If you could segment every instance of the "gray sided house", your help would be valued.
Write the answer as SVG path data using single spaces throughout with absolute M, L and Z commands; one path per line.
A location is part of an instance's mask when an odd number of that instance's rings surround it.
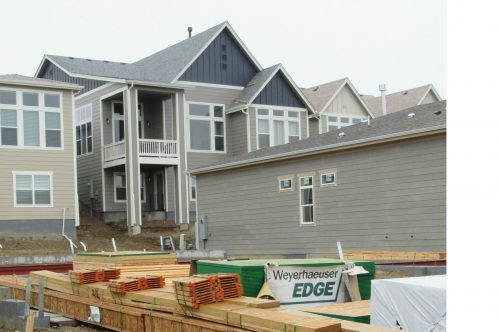
M 82 89 L 78 85 L 17 75 L 0 75 L 0 235 L 5 236 L 40 236 L 61 235 L 64 229 L 64 234 L 75 239 L 75 228 L 79 223 L 78 204 L 76 192 L 76 173 L 73 107 L 74 103 L 74 93 Z
M 97 211 L 106 222 L 127 220 L 131 233 L 137 233 L 144 220 L 174 220 L 180 225 L 195 219 L 197 200 L 196 177 L 190 177 L 186 170 L 220 162 L 230 156 L 236 156 L 265 147 L 283 144 L 308 137 L 308 116 L 314 113 L 314 109 L 283 67 L 278 65 L 264 69 L 249 51 L 227 21 L 133 63 L 123 63 L 50 55 L 45 56 L 35 76 L 82 84 L 86 88 L 76 98 L 76 137 L 78 172 L 78 192 L 80 205 Z
M 328 131 L 334 130 L 354 124 L 365 121 L 369 118 L 373 118 L 373 115 L 351 82 L 347 77 L 342 79 L 305 89 L 303 91 L 305 95 L 315 109 L 317 114 L 311 115 L 309 120 L 310 132 L 311 136 L 324 133 Z
M 213 165 L 191 170 L 198 182 L 198 216 L 208 228 L 199 232 L 198 246 L 207 249 L 223 248 L 233 257 L 267 256 L 272 257 L 326 257 L 336 255 L 336 242 L 341 241 L 343 248 L 352 249 L 404 251 L 446 251 L 446 102 L 436 102 L 419 106 L 288 144 L 259 150 L 245 155 L 232 157 Z

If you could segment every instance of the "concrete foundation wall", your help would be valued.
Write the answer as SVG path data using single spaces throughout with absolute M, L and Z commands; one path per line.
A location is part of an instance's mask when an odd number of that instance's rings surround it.
M 52 236 L 60 236 L 62 232 L 63 219 L 50 219 L 46 220 L 0 220 L 0 234 L 4 237 L 26 237 L 28 236 L 34 238 Z M 76 238 L 75 219 L 65 219 L 65 234 L 72 239 Z

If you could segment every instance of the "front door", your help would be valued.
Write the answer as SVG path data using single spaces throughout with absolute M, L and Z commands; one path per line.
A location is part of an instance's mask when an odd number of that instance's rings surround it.
M 164 193 L 164 179 L 163 172 L 159 171 L 161 172 L 158 172 L 154 173 L 154 209 L 157 211 L 165 210 L 164 205 L 165 198 Z

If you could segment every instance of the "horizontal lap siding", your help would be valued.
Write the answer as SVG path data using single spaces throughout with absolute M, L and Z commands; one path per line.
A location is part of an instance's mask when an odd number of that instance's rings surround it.
M 237 112 L 231 114 L 226 117 L 227 125 L 227 131 L 228 135 L 227 139 L 228 147 L 228 153 L 232 155 L 237 155 L 249 152 L 248 151 L 247 140 L 247 115 L 241 112 Z
M 199 216 L 208 216 L 210 238 L 207 243 L 208 247 L 226 249 L 230 255 L 240 256 L 261 255 L 306 254 L 317 256 L 335 254 L 335 242 L 340 240 L 345 248 L 355 249 L 400 250 L 446 250 L 446 151 L 444 137 L 410 141 L 354 151 L 305 158 L 206 175 L 198 176 L 199 202 Z M 299 226 L 299 208 L 298 173 L 314 171 L 314 190 L 316 226 Z M 335 187 L 320 187 L 319 170 L 336 167 L 339 184 Z M 279 193 L 277 176 L 294 174 L 293 185 L 294 191 Z
M 72 91 L 64 91 L 62 102 L 63 140 L 64 150 L 0 148 L 0 191 L 0 220 L 24 220 L 35 219 L 42 220 L 63 218 L 63 208 L 67 208 L 66 219 L 75 219 L 74 159 L 73 136 L 73 118 Z M 53 207 L 14 207 L 15 198 L 13 176 L 12 171 L 53 171 L 52 179 L 53 183 Z M 44 88 L 39 91 L 59 91 L 51 89 Z M 30 90 L 40 90 L 37 88 L 23 87 Z
M 122 84 L 110 84 L 109 86 L 93 93 L 78 98 L 75 103 L 77 109 L 88 104 L 92 104 L 92 123 L 93 145 L 93 153 L 77 157 L 78 191 L 79 201 L 89 206 L 90 202 L 88 186 L 89 181 L 93 181 L 93 190 L 98 192 L 101 211 L 102 210 L 106 211 L 107 205 L 103 206 L 103 196 L 108 203 L 109 192 L 103 192 L 102 181 L 102 152 L 101 137 L 102 133 L 101 120 L 101 104 L 100 97 L 110 93 L 122 87 Z M 106 133 L 111 132 L 111 125 L 104 127 Z M 108 118 L 108 114 L 103 114 L 104 119 Z

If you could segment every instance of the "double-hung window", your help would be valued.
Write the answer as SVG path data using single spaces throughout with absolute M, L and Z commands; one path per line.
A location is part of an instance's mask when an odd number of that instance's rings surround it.
M 192 201 L 196 201 L 197 197 L 197 186 L 196 177 L 192 176 L 190 176 L 190 200 Z
M 301 224 L 314 224 L 314 211 L 313 176 L 311 175 L 309 176 L 303 176 L 299 178 L 300 191 L 300 216 Z
M 125 202 L 127 198 L 127 194 L 126 177 L 125 173 L 121 172 L 115 172 L 113 176 L 114 176 L 114 198 L 115 202 Z M 140 191 L 141 201 L 144 202 L 146 201 L 146 192 L 145 185 L 146 181 L 145 177 L 145 173 L 141 173 L 140 184 Z
M 76 143 L 77 155 L 84 155 L 90 153 L 92 153 L 93 149 L 92 130 L 92 105 L 90 104 L 80 108 L 75 111 L 76 133 Z
M 300 139 L 300 130 L 299 111 L 295 111 L 275 109 L 267 109 L 259 108 L 257 111 L 257 132 L 258 148 L 261 148 L 280 145 L 292 142 Z
M 344 115 L 327 115 L 326 118 L 328 131 L 332 131 L 338 129 L 355 124 L 368 120 L 367 119 L 366 117 L 355 117 Z
M 60 93 L 32 91 L 18 90 L 0 90 L 0 146 L 20 146 L 32 148 L 58 148 L 62 147 L 62 118 L 61 97 Z
M 52 172 L 13 172 L 15 191 L 15 207 L 52 207 Z
M 190 103 L 188 106 L 188 112 L 190 151 L 225 152 L 225 126 L 224 105 L 222 105 Z

